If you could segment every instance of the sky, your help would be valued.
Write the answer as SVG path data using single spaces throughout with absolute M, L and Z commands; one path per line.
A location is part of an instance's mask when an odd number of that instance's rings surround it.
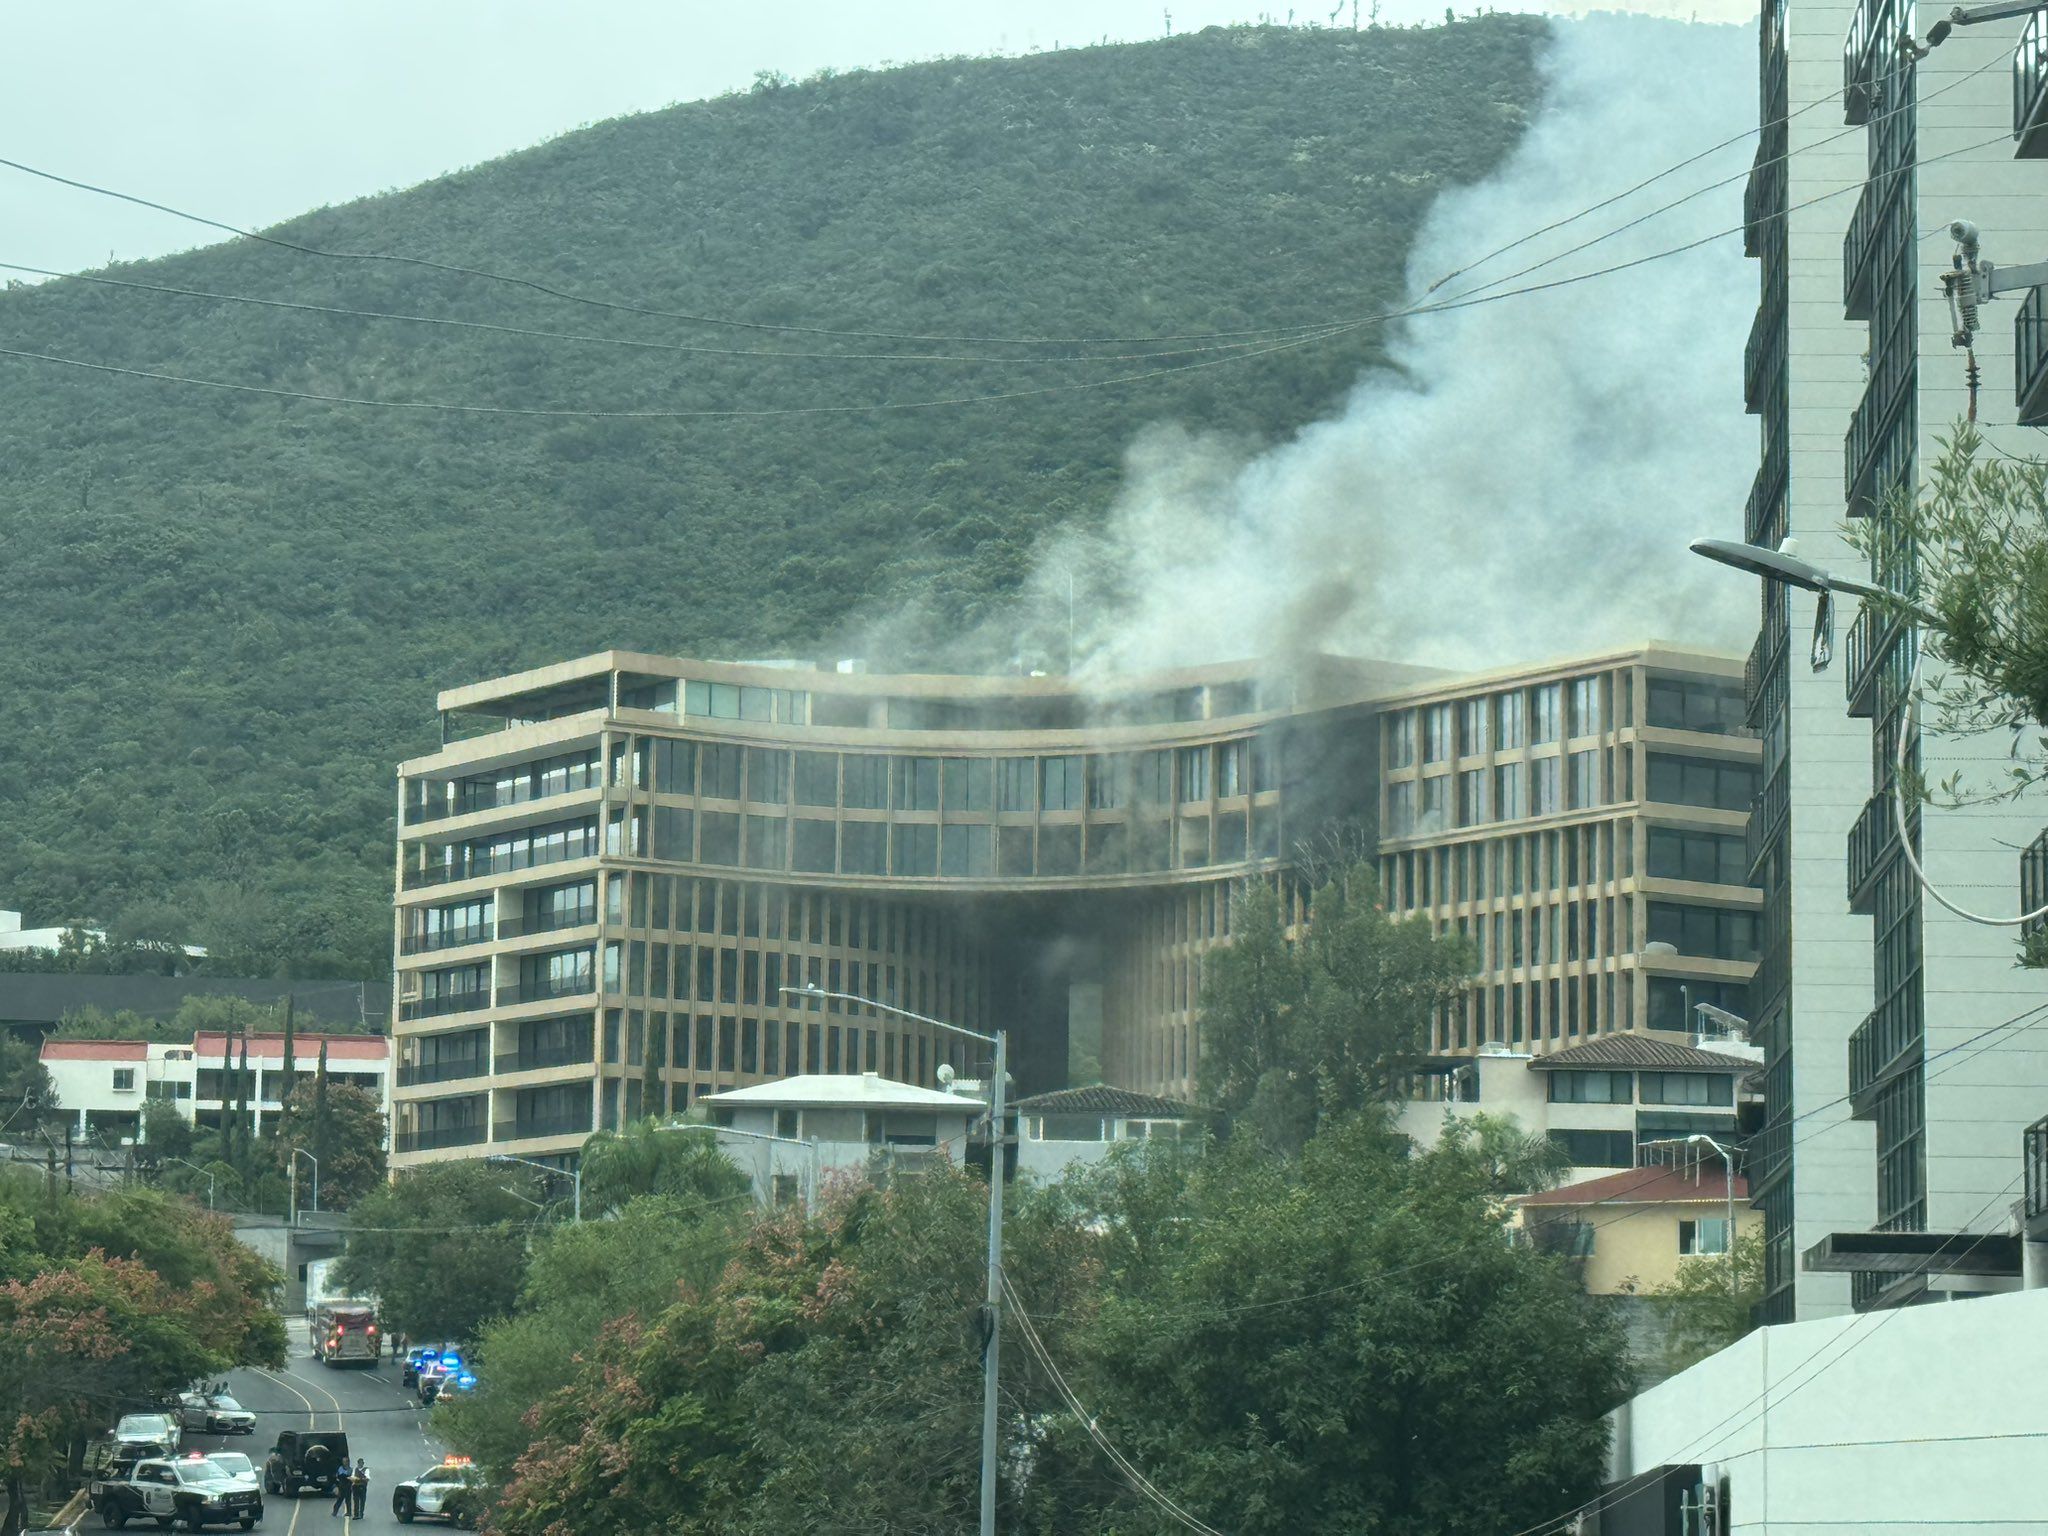
M 269 225 L 309 209 L 410 185 L 538 143 L 584 124 L 745 88 L 761 70 L 794 75 L 959 54 L 1015 54 L 1104 40 L 1133 41 L 1201 26 L 1289 17 L 1289 8 L 1216 0 L 885 0 L 801 0 L 735 5 L 688 0 L 112 0 L 27 0 L 9 9 L 7 90 L 0 92 L 0 156 L 247 227 Z M 0 169 L 0 261 L 67 272 L 163 254 L 210 241 L 196 226 Z M 1632 0 L 1604 7 L 1721 20 L 1749 19 L 1757 7 L 1742 0 Z M 1382 21 L 1439 20 L 1443 9 L 1427 0 L 1382 0 Z M 1327 21 L 1338 0 L 1309 0 L 1294 19 Z M 1579 0 L 1555 0 L 1527 8 L 1577 14 Z

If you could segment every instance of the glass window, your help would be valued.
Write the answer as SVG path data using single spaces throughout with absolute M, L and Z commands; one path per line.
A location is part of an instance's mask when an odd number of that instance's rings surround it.
M 1416 759 L 1415 736 L 1415 714 L 1411 711 L 1404 711 L 1387 716 L 1385 721 L 1386 763 L 1389 768 L 1402 768 L 1413 766 Z
M 1083 759 L 1077 756 L 1054 756 L 1040 759 L 1041 785 L 1041 806 L 1046 811 L 1068 811 L 1081 809 L 1083 790 Z
M 700 792 L 703 796 L 735 800 L 740 798 L 743 756 L 743 749 L 736 744 L 706 743 L 700 750 Z
M 1390 837 L 1403 837 L 1412 835 L 1415 825 L 1415 807 L 1416 785 L 1411 779 L 1390 784 L 1387 790 L 1387 830 Z
M 1445 703 L 1428 706 L 1423 712 L 1423 759 L 1425 763 L 1443 762 L 1451 754 L 1452 705 Z
M 654 787 L 658 792 L 683 795 L 694 794 L 696 786 L 697 745 L 693 742 L 658 739 L 653 743 Z
M 1531 788 L 1531 814 L 1538 816 L 1552 814 L 1562 809 L 1559 791 L 1560 765 L 1556 757 L 1535 759 L 1529 764 Z
M 937 873 L 939 830 L 935 825 L 904 823 L 893 828 L 894 852 L 893 867 L 895 874 L 907 876 L 930 876 Z
M 995 767 L 998 807 L 1004 812 L 1027 812 L 1035 808 L 1034 790 L 1035 764 L 1032 758 L 1004 758 L 996 760 Z
M 1561 1148 L 1573 1166 L 1623 1168 L 1632 1167 L 1635 1163 L 1634 1135 L 1627 1131 L 1551 1130 L 1547 1132 L 1548 1140 Z
M 1458 705 L 1459 723 L 1458 751 L 1463 757 L 1485 754 L 1490 749 L 1490 712 L 1487 698 L 1462 700 Z
M 1606 680 L 1603 676 L 1573 679 L 1569 686 L 1570 732 L 1573 736 L 1585 736 L 1598 734 L 1605 728 L 1602 700 Z
M 843 759 L 843 787 L 844 805 L 849 808 L 886 809 L 888 804 L 889 771 L 891 760 L 885 756 L 870 754 L 846 754 Z
M 1458 823 L 1462 826 L 1474 826 L 1488 821 L 1487 800 L 1487 771 L 1482 768 L 1460 772 L 1457 776 L 1458 794 Z
M 816 806 L 836 806 L 838 802 L 838 754 L 823 752 L 797 752 L 795 756 L 795 797 L 798 804 Z
M 1518 691 L 1498 695 L 1495 701 L 1496 747 L 1503 750 L 1520 748 L 1526 744 L 1526 719 L 1523 694 Z
M 1757 769 L 1751 765 L 1651 752 L 1648 757 L 1647 778 L 1648 799 L 1656 802 L 1732 810 L 1748 811 L 1757 791 Z
M 1561 685 L 1553 684 L 1534 688 L 1529 691 L 1530 709 L 1530 741 L 1535 744 L 1549 743 L 1557 740 L 1560 734 L 1561 696 Z
M 1631 1074 L 1624 1071 L 1553 1070 L 1547 1073 L 1549 1102 L 1561 1103 L 1627 1104 L 1632 1102 Z
M 1424 834 L 1440 833 L 1448 828 L 1449 775 L 1437 775 L 1422 780 L 1420 811 L 1417 829 Z
M 919 811 L 937 811 L 939 807 L 939 759 L 921 758 L 895 758 L 894 767 L 896 782 L 894 802 L 897 809 Z
M 882 822 L 846 821 L 841 828 L 841 873 L 879 875 L 886 872 L 885 851 L 887 824 Z
M 787 802 L 790 755 L 787 751 L 748 747 L 745 751 L 747 799 L 759 803 L 780 805 Z
M 793 868 L 798 872 L 831 873 L 835 868 L 836 826 L 832 821 L 799 819 L 794 823 Z
M 952 758 L 943 761 L 943 783 L 944 809 L 949 814 L 965 811 L 986 812 L 992 808 L 992 774 L 990 760 L 975 758 Z
M 1679 1226 L 1679 1252 L 1683 1256 L 1722 1254 L 1728 1252 L 1729 1240 L 1728 1222 L 1726 1217 L 1680 1221 Z
M 1602 803 L 1599 782 L 1599 753 L 1594 750 L 1575 751 L 1569 755 L 1570 805 L 1575 809 L 1594 807 Z
M 1734 1103 L 1732 1075 L 1712 1072 L 1687 1073 L 1671 1072 L 1644 1072 L 1642 1076 L 1642 1100 L 1645 1104 L 1709 1106 L 1730 1106 Z
M 739 865 L 740 819 L 735 813 L 708 811 L 701 815 L 700 863 Z
M 994 849 L 993 828 L 987 825 L 969 824 L 944 826 L 940 846 L 941 874 L 958 878 L 988 877 L 994 873 Z
M 1179 798 L 1183 803 L 1200 802 L 1209 800 L 1210 770 L 1210 749 L 1206 746 L 1178 748 L 1177 759 Z
M 1249 788 L 1246 759 L 1248 744 L 1245 740 L 1221 744 L 1217 749 L 1217 792 L 1220 797 L 1236 797 L 1245 794 Z
M 1524 779 L 1524 765 L 1519 763 L 1497 765 L 1494 771 L 1494 815 L 1497 820 L 1517 819 L 1525 814 L 1523 791 Z
M 779 870 L 786 866 L 787 822 L 780 816 L 747 815 L 745 819 L 746 865 L 751 868 Z

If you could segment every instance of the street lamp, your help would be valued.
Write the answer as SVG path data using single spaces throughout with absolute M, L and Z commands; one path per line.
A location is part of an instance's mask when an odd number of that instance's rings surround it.
M 1726 1250 L 1729 1268 L 1729 1282 L 1731 1294 L 1739 1293 L 1739 1279 L 1735 1265 L 1734 1168 L 1734 1151 L 1706 1133 L 1693 1133 L 1684 1137 L 1646 1141 L 1639 1144 L 1638 1154 L 1651 1149 L 1686 1146 L 1705 1147 L 1719 1154 L 1724 1162 L 1724 1192 L 1726 1204 Z
M 986 1301 L 987 1333 L 984 1345 L 984 1389 L 979 1536 L 994 1536 L 998 1441 L 998 1395 L 1003 1197 L 1005 1166 L 1005 1100 L 1007 1065 L 1007 1034 L 1000 1029 L 991 1035 L 851 993 L 826 991 L 812 984 L 799 987 L 782 986 L 779 992 L 806 998 L 844 1001 L 960 1035 L 994 1047 L 993 1077 L 989 1110 L 991 1148 Z
M 305 1148 L 293 1147 L 290 1161 L 291 1177 L 291 1224 L 296 1226 L 298 1219 L 297 1186 L 297 1159 L 302 1156 L 313 1165 L 312 1202 L 312 1214 L 319 1214 L 318 1194 L 319 1190 L 319 1160 Z
M 812 1160 L 812 1178 L 805 1197 L 805 1208 L 807 1216 L 815 1209 L 816 1193 L 821 1174 L 819 1147 L 815 1138 L 806 1140 L 702 1122 L 673 1121 L 656 1125 L 656 1132 L 676 1132 L 709 1131 L 719 1135 L 730 1135 L 767 1143 L 778 1143 L 794 1146 L 808 1152 Z M 772 1175 L 772 1163 L 768 1172 Z
M 210 1170 L 181 1157 L 167 1156 L 161 1160 L 177 1163 L 188 1167 L 205 1175 L 208 1181 L 208 1201 L 209 1209 L 215 1209 L 216 1175 Z
M 1832 658 L 1832 596 L 1837 592 L 1861 598 L 1876 599 L 1905 611 L 1922 623 L 1934 622 L 1934 616 L 1907 595 L 1890 588 L 1833 573 L 1797 557 L 1795 540 L 1787 538 L 1774 550 L 1740 541 L 1703 538 L 1691 541 L 1690 551 L 1716 562 L 1765 579 L 1819 594 L 1811 653 L 1813 670 L 1824 670 Z
M 566 1175 L 572 1179 L 572 1222 L 581 1223 L 581 1193 L 582 1171 L 580 1165 L 573 1170 L 567 1170 L 539 1161 L 510 1154 L 499 1153 L 490 1155 L 487 1160 L 493 1163 L 516 1163 L 537 1169 L 545 1173 L 556 1176 Z

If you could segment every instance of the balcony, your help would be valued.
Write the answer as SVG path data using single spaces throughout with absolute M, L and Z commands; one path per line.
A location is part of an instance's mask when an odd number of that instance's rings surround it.
M 1871 315 L 1878 240 L 1893 193 L 1905 186 L 1904 175 L 1894 173 L 1871 176 L 1865 182 L 1843 242 L 1843 293 L 1844 319 L 1867 322 Z
M 593 1041 L 585 1040 L 578 1044 L 511 1053 L 500 1053 L 495 1068 L 499 1076 L 507 1076 L 524 1072 L 595 1063 Z
M 2025 913 L 2034 912 L 2048 905 L 2048 831 L 2044 831 L 2022 852 L 2020 874 L 2020 912 Z M 2039 935 L 2048 934 L 2048 918 L 2038 918 L 2023 925 L 2022 931 L 2030 952 L 2040 948 L 2043 942 Z
M 492 937 L 489 924 L 477 924 L 455 928 L 443 928 L 431 931 L 407 934 L 401 939 L 400 952 L 407 955 L 431 952 L 486 942 Z
M 439 864 L 405 870 L 402 886 L 408 890 L 599 856 L 595 836 L 583 841 L 516 850 L 497 855 L 479 855 L 449 864 Z
M 1895 992 L 1866 1018 L 1850 1036 L 1849 1049 L 1851 1111 L 1854 1118 L 1873 1118 L 1877 1093 L 1919 1058 L 1923 1033 L 1921 990 L 1916 980 Z
M 497 938 L 505 940 L 590 926 L 598 920 L 594 904 L 561 911 L 546 911 L 529 914 L 513 914 L 500 920 L 497 927 Z
M 467 1012 L 486 1010 L 492 1006 L 491 993 L 487 987 L 471 991 L 447 993 L 400 1000 L 400 1018 L 405 1021 L 438 1017 Z
M 1755 1194 L 1790 1168 L 1794 1123 L 1787 1110 L 1787 1118 L 1766 1126 L 1748 1138 L 1745 1144 L 1746 1170 L 1751 1181 L 1751 1190 Z
M 1877 689 L 1890 648 L 1899 631 L 1899 615 L 1874 602 L 1866 601 L 1849 632 L 1846 650 L 1845 690 L 1848 714 L 1857 718 L 1869 718 L 1875 710 Z
M 1767 450 L 1752 484 L 1745 510 L 1745 539 L 1750 543 L 1775 548 L 1782 541 L 1782 526 L 1778 514 L 1788 470 L 1788 457 L 1783 445 L 1782 422 L 1775 427 L 1767 421 Z
M 395 1084 L 400 1088 L 488 1076 L 492 1070 L 488 1055 L 423 1064 L 401 1064 L 396 1069 Z
M 1868 799 L 1851 830 L 1847 842 L 1846 880 L 1849 911 L 1865 915 L 1871 914 L 1877 881 L 1887 870 L 1898 847 L 1897 830 L 1892 791 L 1888 785 Z
M 592 1129 L 591 1113 L 586 1109 L 576 1114 L 526 1117 L 515 1118 L 507 1125 L 501 1122 L 497 1141 L 516 1141 L 570 1135 L 587 1135 Z
M 393 1152 L 402 1153 L 481 1144 L 486 1140 L 486 1128 L 482 1122 L 464 1125 L 395 1132 L 393 1136 Z
M 2023 1205 L 2026 1235 L 2036 1241 L 2048 1240 L 2048 1117 L 2028 1126 L 2023 1135 L 2024 1188 Z
M 1767 619 L 1751 649 L 1745 664 L 1744 683 L 1745 719 L 1752 728 L 1760 727 L 1759 707 L 1768 692 L 1770 683 L 1786 649 L 1788 632 L 1785 627 Z
M 2048 425 L 2048 306 L 2044 306 L 2044 289 L 2038 287 L 2029 291 L 2015 318 L 2015 385 L 2018 424 L 2025 426 Z
M 1767 303 L 1759 305 L 1745 350 L 1744 374 L 1745 384 L 1745 406 L 1748 413 L 1755 414 L 1762 409 L 1768 384 L 1783 366 L 1785 355 L 1785 314 L 1780 306 Z
M 593 994 L 597 988 L 594 974 L 585 973 L 580 975 L 543 977 L 521 982 L 517 986 L 498 989 L 498 1003 L 501 1007 Z
M 1848 516 L 1869 516 L 1886 488 L 1880 470 L 1887 456 L 1881 451 L 1898 416 L 1899 403 L 1910 395 L 1915 371 L 1909 328 L 1894 321 L 1885 340 L 1875 343 L 1872 376 L 1861 401 L 1856 408 L 1844 444 L 1844 497 Z
M 2013 105 L 2013 134 L 2018 158 L 2048 157 L 2048 10 L 2036 10 L 2021 34 L 2012 63 Z
M 1744 251 L 1746 256 L 1759 257 L 1764 253 L 1766 237 L 1774 223 L 1782 224 L 1785 200 L 1785 169 L 1782 155 L 1768 134 L 1760 145 L 1745 187 L 1744 202 Z
M 1789 781 L 1784 765 L 1780 764 L 1753 803 L 1745 829 L 1746 865 L 1753 878 L 1767 849 L 1772 845 L 1789 814 Z
M 1853 15 L 1843 44 L 1843 101 L 1844 123 L 1849 126 L 1860 126 L 1868 121 L 1878 96 L 1876 43 L 1883 35 L 1873 17 L 1871 0 L 1862 0 Z
M 602 775 L 598 764 L 593 762 L 572 772 L 549 779 L 544 787 L 536 788 L 530 779 L 505 787 L 469 785 L 458 785 L 454 796 L 413 802 L 405 807 L 405 825 L 425 824 L 488 810 L 502 809 L 602 787 Z

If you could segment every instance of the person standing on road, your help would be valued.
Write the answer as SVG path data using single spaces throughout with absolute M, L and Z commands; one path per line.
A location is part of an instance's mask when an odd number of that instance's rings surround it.
M 353 1515 L 357 1520 L 365 1517 L 369 1479 L 365 1460 L 359 1457 L 355 1465 L 352 1482 L 353 1502 Z
M 352 1484 L 351 1475 L 347 1464 L 343 1461 L 331 1475 L 333 1498 L 329 1516 L 339 1516 L 348 1514 L 351 1506 Z

